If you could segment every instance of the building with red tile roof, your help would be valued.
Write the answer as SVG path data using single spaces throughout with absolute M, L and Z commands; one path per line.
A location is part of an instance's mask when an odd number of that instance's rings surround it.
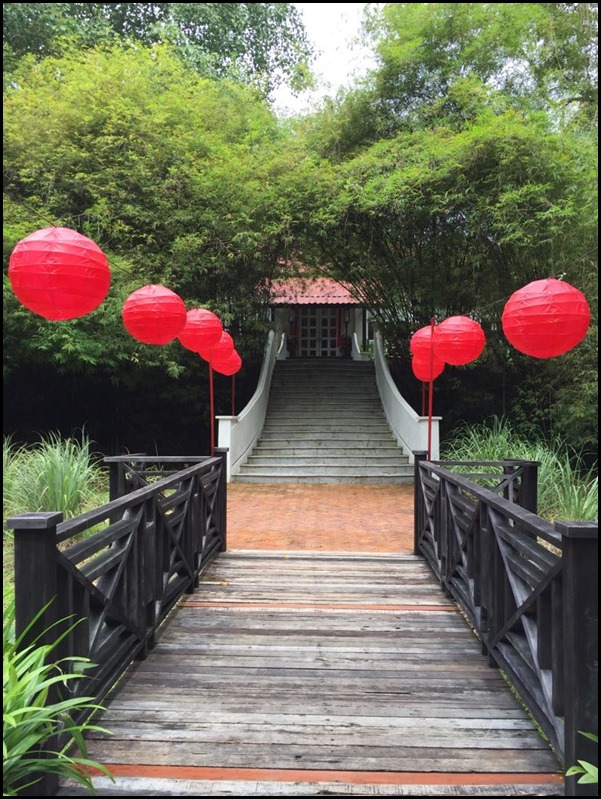
M 352 340 L 356 333 L 359 347 L 366 348 L 367 334 L 367 313 L 360 300 L 353 295 L 350 285 L 325 277 L 296 276 L 273 281 L 270 288 L 271 305 L 276 326 L 286 333 L 288 357 L 350 357 Z

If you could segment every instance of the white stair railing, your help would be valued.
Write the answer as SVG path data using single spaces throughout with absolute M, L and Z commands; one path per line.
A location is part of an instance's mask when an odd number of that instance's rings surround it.
M 374 339 L 374 358 L 377 384 L 385 413 L 394 435 L 398 442 L 403 447 L 411 462 L 414 462 L 413 451 L 428 451 L 428 417 L 418 415 L 399 392 L 391 376 L 384 350 L 384 344 L 381 334 L 377 332 Z M 431 460 L 439 460 L 439 428 L 440 416 L 433 416 L 431 434 Z
M 272 376 L 276 360 L 285 346 L 285 334 L 271 330 L 268 335 L 262 366 L 256 391 L 251 399 L 238 416 L 217 416 L 218 424 L 218 447 L 228 449 L 227 464 L 227 481 L 231 481 L 231 476 L 237 473 L 249 457 L 260 435 L 264 424 Z
M 352 343 L 351 356 L 353 360 L 362 361 L 366 361 L 370 360 L 370 356 L 369 352 L 361 350 L 359 343 L 358 337 L 356 331 L 352 337 Z

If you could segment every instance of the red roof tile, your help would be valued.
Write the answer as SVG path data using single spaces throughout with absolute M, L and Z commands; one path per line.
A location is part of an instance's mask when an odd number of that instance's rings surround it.
M 360 301 L 353 297 L 346 285 L 329 278 L 302 278 L 298 277 L 280 281 L 273 281 L 271 291 L 271 301 L 273 305 L 293 305 L 297 304 L 316 305 L 362 305 Z

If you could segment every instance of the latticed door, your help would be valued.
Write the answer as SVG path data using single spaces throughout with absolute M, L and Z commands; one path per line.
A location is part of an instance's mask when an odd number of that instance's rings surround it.
M 299 355 L 302 357 L 317 357 L 318 331 L 318 308 L 311 306 L 300 309 L 299 328 Z
M 332 308 L 324 308 L 320 310 L 320 355 L 324 357 L 333 357 L 337 356 L 338 332 L 337 310 Z
M 333 357 L 337 355 L 338 323 L 336 308 L 321 308 L 314 306 L 308 306 L 300 309 L 299 322 L 299 356 L 304 357 Z

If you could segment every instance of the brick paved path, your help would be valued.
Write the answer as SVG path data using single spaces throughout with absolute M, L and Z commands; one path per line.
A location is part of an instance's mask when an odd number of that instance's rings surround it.
M 411 552 L 413 544 L 413 485 L 309 484 L 262 484 L 229 483 L 228 488 L 228 549 L 271 550 L 275 549 L 350 552 Z

